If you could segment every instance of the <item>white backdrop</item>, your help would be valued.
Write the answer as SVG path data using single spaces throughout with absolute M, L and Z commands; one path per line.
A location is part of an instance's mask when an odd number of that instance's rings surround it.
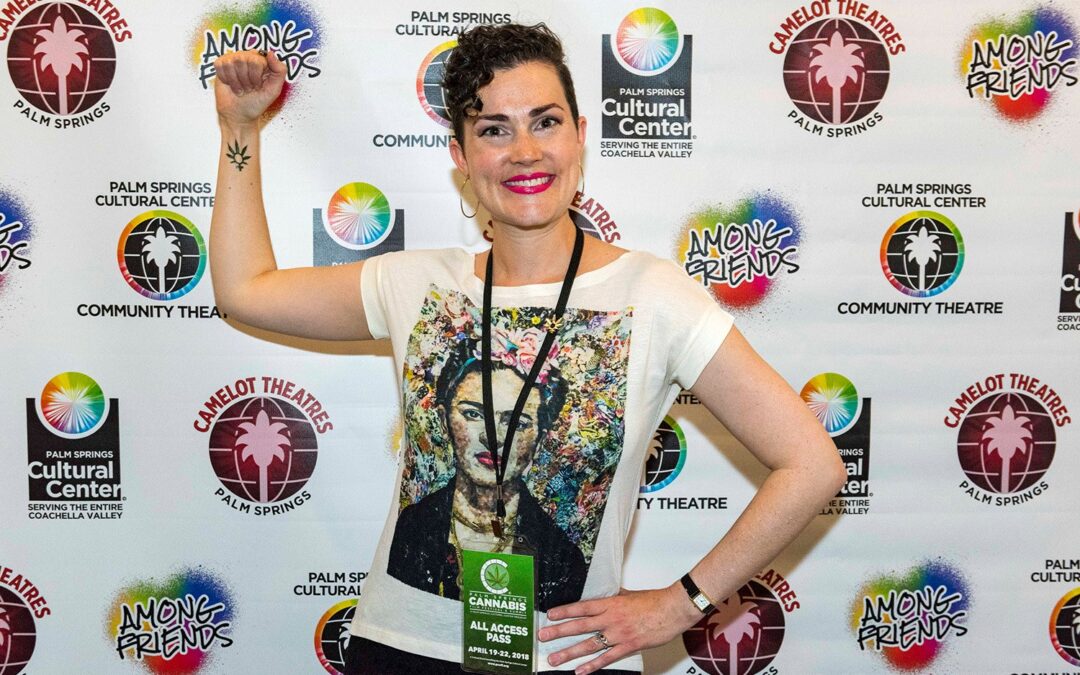
M 1003 106 L 968 95 L 963 54 L 972 37 L 1055 35 L 1075 40 L 1080 8 L 1075 2 L 871 2 L 663 3 L 677 31 L 649 43 L 681 49 L 669 64 L 632 71 L 602 45 L 659 16 L 628 3 L 365 3 L 277 0 L 225 8 L 192 1 L 83 0 L 0 6 L 0 26 L 10 78 L 0 78 L 0 346 L 4 354 L 0 415 L 0 673 L 325 672 L 318 656 L 336 649 L 331 608 L 359 596 L 391 498 L 399 420 L 396 377 L 386 344 L 307 343 L 216 318 L 208 272 L 184 294 L 175 280 L 202 255 L 190 234 L 177 245 L 188 261 L 151 262 L 151 210 L 173 211 L 208 238 L 218 139 L 211 92 L 199 80 L 206 30 L 297 21 L 282 48 L 298 72 L 281 110 L 264 129 L 262 161 L 267 212 L 280 267 L 311 265 L 319 236 L 330 255 L 348 255 L 321 228 L 333 194 L 351 182 L 376 186 L 392 210 L 386 238 L 359 256 L 396 248 L 485 247 L 480 226 L 458 213 L 458 182 L 444 146 L 447 129 L 425 111 L 417 94 L 418 71 L 461 27 L 482 20 L 546 21 L 564 39 L 587 129 L 585 219 L 621 245 L 684 261 L 688 229 L 769 220 L 796 232 L 780 242 L 795 261 L 740 291 L 716 291 L 750 341 L 798 391 L 822 373 L 839 373 L 858 391 L 824 409 L 841 415 L 861 403 L 846 440 L 854 479 L 868 481 L 845 515 L 823 515 L 757 580 L 762 587 L 727 604 L 736 623 L 713 622 L 645 655 L 647 673 L 867 673 L 901 669 L 965 673 L 1080 672 L 1075 615 L 1080 586 L 1080 552 L 1074 543 L 1080 455 L 1068 411 L 1080 406 L 1075 299 L 1077 186 L 1080 182 L 1076 48 L 1028 50 L 1016 61 L 1057 77 L 1048 90 Z M 626 587 L 665 585 L 688 569 L 729 528 L 765 473 L 701 406 L 685 401 L 670 412 L 684 438 L 659 455 L 685 458 L 680 474 L 653 465 L 626 551 Z M 208 428 L 244 395 L 199 418 L 214 393 L 249 377 L 264 395 L 264 376 L 304 387 L 290 439 L 273 471 L 287 460 L 294 473 L 271 485 L 295 494 L 260 503 L 253 459 L 234 454 L 215 471 Z M 692 135 L 634 147 L 640 154 L 667 148 L 674 157 L 610 157 L 618 139 L 604 136 L 605 98 L 629 99 L 633 81 L 683 91 Z M 126 605 L 204 595 L 223 604 L 194 621 L 210 642 L 171 659 L 117 652 L 118 638 L 150 646 L 170 619 L 117 628 Z M 841 93 L 846 121 L 831 123 L 831 99 L 819 97 L 817 123 L 788 95 L 784 70 L 799 70 L 791 49 L 822 55 L 833 32 L 858 49 Z M 895 609 L 875 622 L 863 605 L 893 591 L 934 592 L 954 596 L 921 614 L 945 631 L 883 653 L 857 632 L 917 623 L 918 613 Z M 66 501 L 49 494 L 43 467 L 58 467 L 85 450 L 123 497 Z M 36 416 L 44 391 L 71 397 L 86 380 L 62 373 L 85 373 L 110 402 L 108 414 L 88 406 L 88 431 Z M 966 204 L 900 202 L 873 204 L 905 184 L 960 185 Z M 64 86 L 92 91 L 67 102 L 86 110 L 58 114 L 59 93 L 36 97 L 27 81 L 45 90 L 66 57 L 73 61 Z M 905 293 L 882 273 L 882 239 L 898 222 L 895 263 L 914 271 Z M 1001 373 L 1003 388 L 992 393 L 975 388 L 962 410 L 950 412 L 968 388 Z M 915 211 L 933 211 L 955 229 L 920 230 Z M 59 15 L 74 47 L 43 47 Z M 945 313 L 936 303 L 982 303 L 994 313 Z M 119 260 L 145 268 L 142 294 L 121 273 Z M 786 21 L 789 35 L 815 25 L 817 52 L 807 32 L 772 52 Z M 983 488 L 961 464 L 963 450 L 982 463 Z M 1027 389 L 1012 374 L 1036 377 L 1054 392 Z M 955 231 L 962 233 L 963 255 L 947 256 Z M 883 69 L 873 56 L 899 44 Z M 306 457 L 296 436 L 302 426 L 310 432 Z M 89 80 L 115 63 L 112 81 Z M 147 297 L 166 286 L 172 299 Z

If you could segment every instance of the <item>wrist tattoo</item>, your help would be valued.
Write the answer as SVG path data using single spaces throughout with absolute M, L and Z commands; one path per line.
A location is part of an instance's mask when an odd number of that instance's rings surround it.
M 238 171 L 242 171 L 252 157 L 246 154 L 247 148 L 246 144 L 242 149 L 239 145 L 239 141 L 237 140 L 227 146 L 227 151 L 226 155 L 231 163 L 236 167 Z

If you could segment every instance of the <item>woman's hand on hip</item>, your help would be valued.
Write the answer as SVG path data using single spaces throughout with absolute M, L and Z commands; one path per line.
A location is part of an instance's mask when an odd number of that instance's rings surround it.
M 584 638 L 578 643 L 551 655 L 548 660 L 553 666 L 593 654 L 595 658 L 576 668 L 575 673 L 581 675 L 593 672 L 640 651 L 667 643 L 700 620 L 702 615 L 692 603 L 681 585 L 674 584 L 664 589 L 636 591 L 621 590 L 619 594 L 611 597 L 577 602 L 550 609 L 547 614 L 549 620 L 562 622 L 547 626 L 539 631 L 539 639 L 544 642 L 563 637 L 578 635 Z M 610 647 L 605 647 L 597 633 L 601 634 Z

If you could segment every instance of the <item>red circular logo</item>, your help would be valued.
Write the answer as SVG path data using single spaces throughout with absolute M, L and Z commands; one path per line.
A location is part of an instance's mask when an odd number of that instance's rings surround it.
M 114 76 L 116 53 L 111 34 L 98 17 L 88 10 L 73 3 L 55 2 L 34 9 L 23 15 L 11 33 L 7 56 L 8 67 L 14 85 L 24 99 L 35 108 L 53 115 L 66 116 L 83 112 L 98 102 L 108 90 Z
M 784 61 L 784 82 L 790 99 L 802 113 L 823 124 L 838 125 L 856 122 L 870 114 L 883 99 L 889 80 L 889 61 L 886 46 L 871 29 L 860 23 L 844 19 L 824 19 L 808 25 L 793 40 Z
M 317 445 L 314 428 L 301 411 L 286 400 L 269 397 L 252 397 L 237 402 L 225 409 L 210 431 L 209 451 L 212 467 L 224 487 L 238 497 L 251 502 L 268 503 L 281 501 L 290 497 L 304 487 L 314 471 L 317 457 Z
M 33 615 L 29 608 L 15 592 L 5 587 L 0 587 L 0 675 L 16 675 L 24 670 L 34 652 L 36 641 L 36 633 Z
M 752 675 L 765 669 L 778 654 L 785 632 L 784 612 L 781 604 L 772 592 L 761 583 L 751 580 L 741 587 L 737 593 L 717 605 L 716 610 L 707 615 L 682 635 L 686 651 L 698 668 L 711 675 Z
M 1014 392 L 1003 392 L 980 400 L 970 410 L 960 425 L 958 436 L 958 453 L 962 469 L 974 484 L 986 491 L 1001 494 L 1009 494 L 1021 491 L 1031 486 L 1046 473 L 1054 456 L 1056 441 L 1053 418 L 1039 401 L 1025 394 Z

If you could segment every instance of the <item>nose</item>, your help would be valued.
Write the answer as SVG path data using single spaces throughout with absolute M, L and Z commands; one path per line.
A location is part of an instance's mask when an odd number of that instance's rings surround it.
M 542 156 L 542 149 L 538 140 L 530 131 L 524 131 L 516 134 L 513 142 L 511 156 L 511 162 L 518 164 L 530 164 L 540 160 Z

